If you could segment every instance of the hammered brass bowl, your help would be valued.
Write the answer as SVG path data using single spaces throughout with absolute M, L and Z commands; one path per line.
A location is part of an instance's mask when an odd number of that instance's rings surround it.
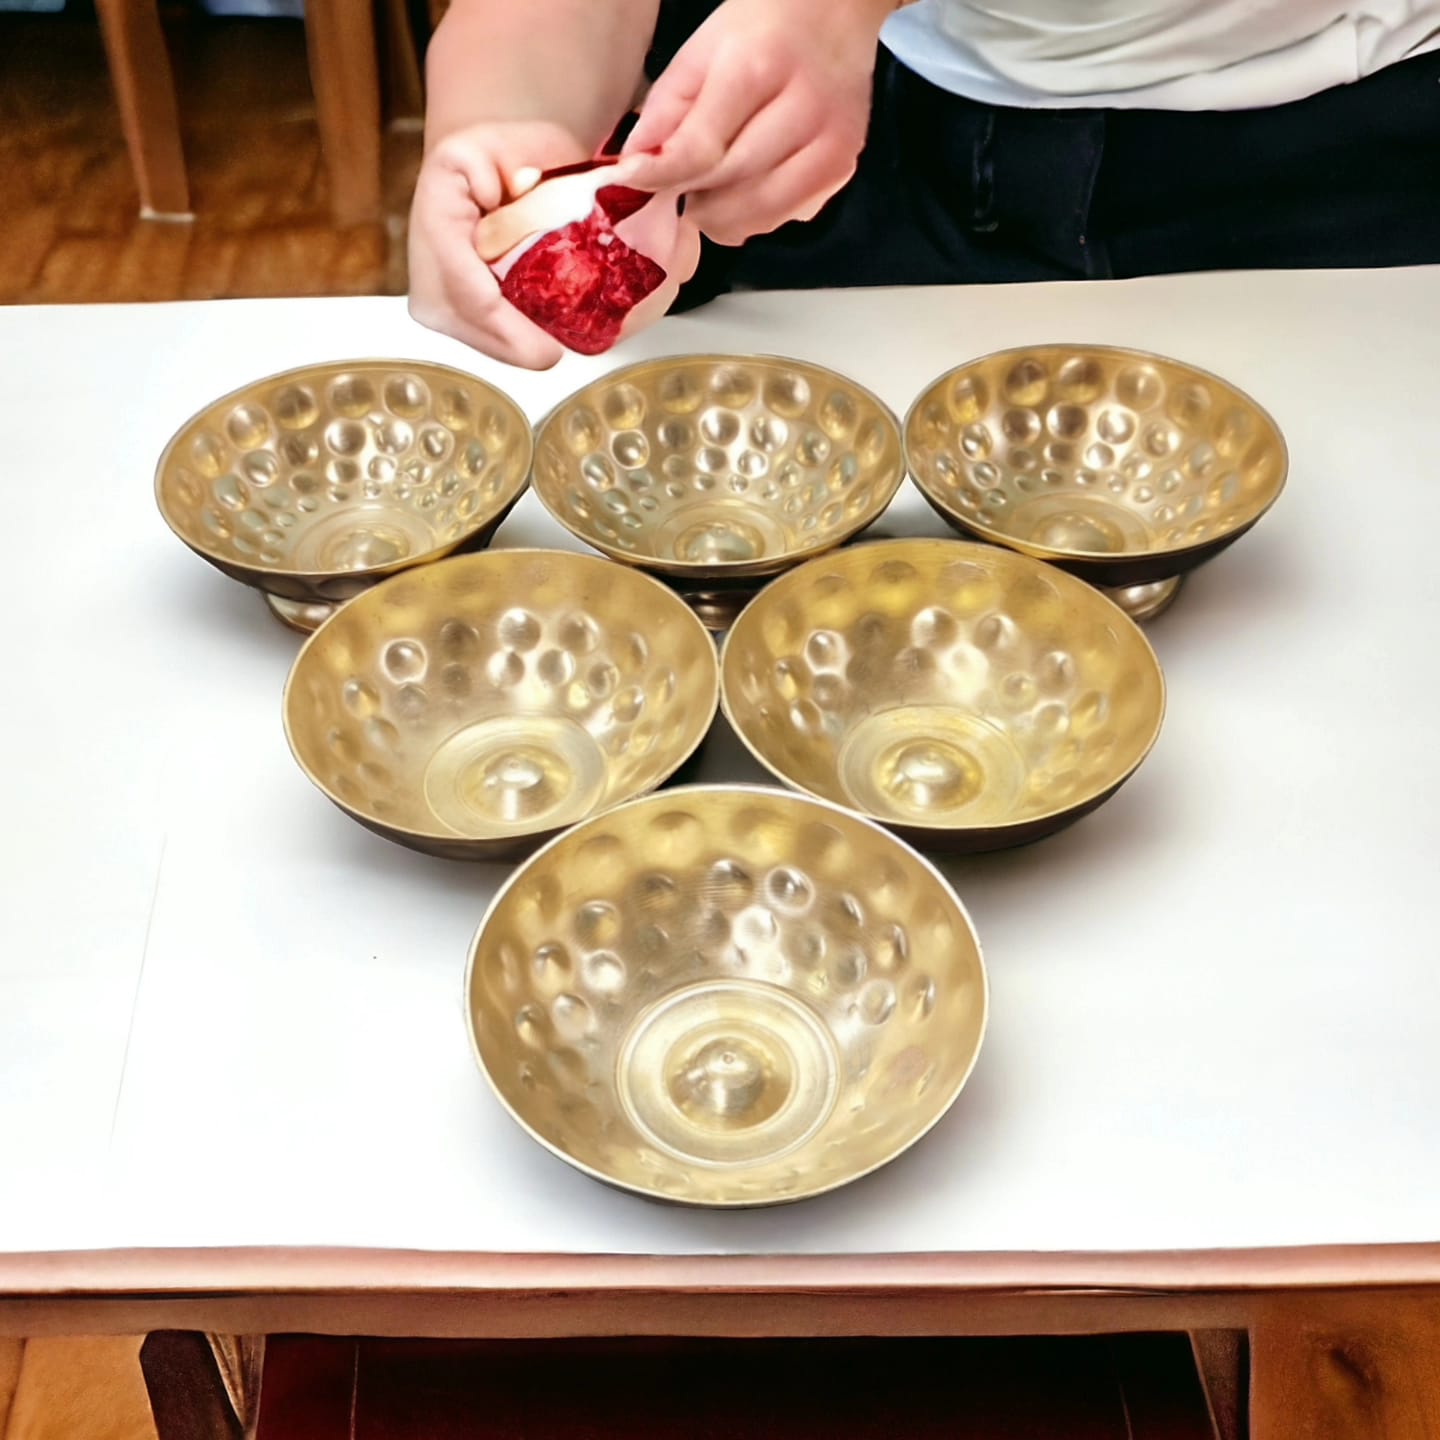
M 260 590 L 278 618 L 298 629 L 311 631 L 340 603 L 398 570 L 487 543 L 526 486 L 532 453 L 531 429 L 525 416 L 508 397 L 476 377 L 442 365 L 398 360 L 366 360 L 311 365 L 259 380 L 216 400 L 181 426 L 160 457 L 155 483 L 158 505 L 169 526 L 190 548 L 230 577 Z
M 1172 359 L 1115 347 L 1054 345 L 1002 351 L 958 367 L 931 383 L 910 408 L 904 428 L 908 472 L 934 509 L 961 532 L 1040 557 L 1113 592 L 1112 597 L 1136 619 L 1152 618 L 1171 602 L 1185 573 L 1217 555 L 1253 526 L 1280 495 L 1289 468 L 1286 445 L 1274 420 L 1250 397 L 1216 376 Z
M 658 574 L 685 595 L 713 628 L 723 629 L 765 579 L 851 538 L 884 511 L 904 476 L 898 420 L 875 396 L 842 375 L 808 362 L 782 358 L 698 354 L 650 360 L 613 372 L 563 401 L 537 428 L 534 486 L 545 507 L 572 533 L 607 556 Z
M 389 579 L 341 608 L 305 643 L 292 668 L 283 699 L 286 733 L 297 762 L 322 792 L 367 828 L 415 849 L 459 859 L 488 859 L 523 852 L 554 831 L 662 784 L 691 754 L 705 737 L 717 707 L 718 665 L 710 636 L 683 602 L 651 578 L 589 555 L 535 550 L 499 550 L 444 560 Z
M 523 865 L 497 894 L 474 939 L 466 978 L 468 1023 L 479 1063 L 510 1114 L 541 1144 L 593 1177 L 652 1198 L 703 1206 L 757 1206 L 812 1197 L 875 1170 L 921 1138 L 950 1107 L 975 1062 L 986 1021 L 988 982 L 967 911 L 929 862 L 880 827 L 847 811 L 781 790 L 732 786 L 678 788 L 619 807 L 570 830 Z
M 874 542 L 820 558 L 775 581 L 747 607 L 727 637 L 722 656 L 722 704 L 731 723 L 755 757 L 784 782 L 882 821 L 922 847 L 977 851 L 1025 843 L 1058 829 L 1101 805 L 1134 772 L 1157 738 L 1164 711 L 1164 685 L 1157 657 L 1135 623 L 1100 592 L 1062 571 L 1000 547 L 933 539 Z

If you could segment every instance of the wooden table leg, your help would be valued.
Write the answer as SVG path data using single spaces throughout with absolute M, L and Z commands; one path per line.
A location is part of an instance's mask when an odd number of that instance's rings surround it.
M 190 203 L 172 71 L 155 0 L 96 0 L 96 7 L 129 154 L 140 192 L 141 214 L 148 218 L 190 218 Z
M 1408 1297 L 1402 1293 L 1354 1295 L 1325 1293 L 1285 1295 L 1260 1301 L 1251 1330 L 1251 1440 L 1436 1440 L 1440 1435 L 1440 1299 Z
M 378 220 L 381 212 L 381 117 L 375 19 L 372 0 L 306 0 L 305 17 L 309 65 L 316 101 L 322 148 L 329 177 L 333 216 L 338 224 L 346 225 Z
M 1246 1409 L 1249 1390 L 1249 1363 L 1248 1336 L 1244 1330 L 1199 1330 L 1190 1332 L 1191 1348 L 1216 1440 L 1246 1440 Z

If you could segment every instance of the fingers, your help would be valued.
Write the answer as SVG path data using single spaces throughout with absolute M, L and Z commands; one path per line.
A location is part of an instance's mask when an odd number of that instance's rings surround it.
M 694 188 L 720 167 L 740 133 L 785 88 L 783 68 L 763 58 L 747 58 L 737 62 L 709 64 L 697 93 L 690 67 L 669 87 L 666 83 L 674 64 L 659 79 L 626 146 L 628 182 L 649 190 Z M 661 112 L 652 129 L 644 125 L 653 104 Z M 643 153 L 657 145 L 664 145 L 659 155 Z
M 565 354 L 563 347 L 499 297 L 497 291 L 497 304 L 480 312 L 484 318 L 479 323 L 454 305 L 430 310 L 413 294 L 409 312 L 418 322 L 439 333 L 447 335 L 490 357 L 518 367 L 537 371 L 552 368 Z
M 745 183 L 690 195 L 685 214 L 708 236 L 721 245 L 739 245 L 753 235 L 766 233 L 791 220 L 811 220 L 852 175 L 856 164 L 843 148 L 823 138 L 803 148 L 765 175 Z
M 469 189 L 471 182 L 458 166 L 438 166 L 420 178 L 412 219 L 412 276 L 410 312 L 417 321 L 507 363 L 531 369 L 546 369 L 557 363 L 564 351 L 560 344 L 504 301 L 495 277 L 473 248 L 472 236 L 479 211 Z M 500 180 L 494 176 L 494 193 L 498 193 Z M 484 174 L 477 176 L 485 189 Z
M 599 176 L 593 171 L 559 177 L 530 188 L 523 196 L 485 214 L 474 229 L 474 244 L 481 257 L 488 261 L 497 260 L 530 235 L 554 229 L 588 215 L 594 207 L 596 191 L 611 179 L 607 171 Z
M 564 353 L 560 344 L 506 301 L 492 272 L 473 251 L 464 235 L 446 236 L 434 247 L 433 257 L 440 273 L 444 303 L 431 318 L 420 312 L 415 318 L 500 360 L 529 369 L 547 369 L 557 363 Z
M 696 178 L 688 188 L 693 192 L 713 191 L 766 175 L 814 142 L 822 132 L 824 119 L 820 106 L 802 86 L 792 85 L 781 92 L 750 118 L 729 147 L 720 163 L 709 172 Z
M 708 67 L 699 44 L 692 42 L 682 47 L 644 98 L 639 117 L 621 148 L 622 156 L 639 155 L 668 141 L 700 93 Z

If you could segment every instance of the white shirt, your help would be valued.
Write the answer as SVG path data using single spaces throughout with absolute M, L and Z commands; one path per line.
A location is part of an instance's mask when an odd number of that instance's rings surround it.
M 1360 0 L 1347 6 L 1338 0 L 917 0 L 889 17 L 881 40 L 901 62 L 940 88 L 987 104 L 1036 107 L 1107 107 L 1194 110 L 1251 108 L 1284 103 L 1363 77 L 1392 63 L 1440 47 L 1440 0 Z

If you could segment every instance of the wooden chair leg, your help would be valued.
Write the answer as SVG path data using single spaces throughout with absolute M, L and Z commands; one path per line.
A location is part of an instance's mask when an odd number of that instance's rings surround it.
M 333 216 L 338 224 L 346 225 L 378 220 L 381 212 L 381 118 L 375 18 L 372 0 L 306 0 L 305 17 L 309 66 L 316 99 L 322 149 L 329 175 Z
M 239 1440 L 252 1432 L 257 1416 L 263 1338 L 219 1336 L 183 1331 L 158 1331 L 147 1336 L 140 1350 L 140 1362 L 159 1440 Z
M 377 19 L 382 40 L 384 114 L 393 128 L 423 129 L 424 94 L 417 43 L 407 0 L 377 0 Z
M 158 12 L 157 0 L 96 0 L 96 7 L 129 154 L 140 193 L 141 215 L 148 218 L 190 218 L 190 203 L 172 72 Z

